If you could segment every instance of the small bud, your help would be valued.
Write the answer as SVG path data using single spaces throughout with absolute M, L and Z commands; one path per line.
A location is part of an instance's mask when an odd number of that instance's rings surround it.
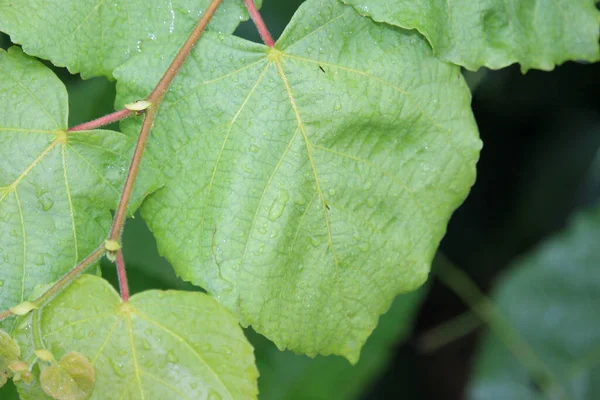
M 43 349 L 39 349 L 34 351 L 35 355 L 40 359 L 47 362 L 53 362 L 55 361 L 54 357 L 50 351 Z
M 144 100 L 139 100 L 133 103 L 125 104 L 125 108 L 131 111 L 143 111 L 147 109 L 152 104 L 148 101 Z
M 38 308 L 34 303 L 27 301 L 11 308 L 10 309 L 11 312 L 16 315 L 21 316 L 28 314 L 31 311 Z
M 29 370 L 29 365 L 23 361 L 16 361 L 8 365 L 8 367 L 11 371 L 15 373 L 27 371 Z
M 121 249 L 121 246 L 119 242 L 112 240 L 106 240 L 105 242 L 105 246 L 106 250 L 113 252 L 117 251 Z

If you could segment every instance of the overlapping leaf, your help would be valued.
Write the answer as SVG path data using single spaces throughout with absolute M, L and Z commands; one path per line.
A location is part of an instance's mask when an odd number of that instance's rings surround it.
M 21 345 L 24 360 L 33 361 L 33 352 L 40 342 L 58 358 L 70 351 L 78 351 L 89 359 L 95 370 L 95 387 L 91 399 L 249 399 L 256 398 L 257 373 L 252 349 L 234 317 L 209 296 L 201 293 L 170 291 L 148 291 L 133 296 L 128 303 L 123 303 L 118 295 L 106 281 L 92 275 L 84 275 L 34 316 L 23 320 L 18 329 L 16 337 Z M 23 400 L 48 398 L 43 394 L 36 377 L 31 385 L 19 384 L 19 390 Z
M 13 42 L 21 44 L 28 54 L 51 60 L 56 65 L 65 66 L 73 73 L 81 72 L 84 77 L 103 75 L 111 77 L 114 69 L 135 54 L 141 51 L 149 43 L 157 39 L 173 41 L 174 46 L 181 45 L 182 34 L 187 34 L 207 7 L 210 0 L 18 0 L 0 0 L 0 30 L 9 34 Z M 210 28 L 227 33 L 232 32 L 240 21 L 247 17 L 242 1 L 234 0 L 225 0 L 212 21 Z
M 348 4 L 354 5 L 361 14 L 370 16 L 374 19 L 408 29 L 416 29 L 428 39 L 436 54 L 443 59 L 473 70 L 483 66 L 496 69 L 519 62 L 523 71 L 534 68 L 548 70 L 568 60 L 579 60 L 596 61 L 600 60 L 599 36 L 600 14 L 596 8 L 594 0 L 527 0 L 456 0 L 452 1 L 432 0 L 427 1 L 417 0 L 341 0 Z
M 342 354 L 356 362 L 361 346 L 398 293 L 413 290 L 426 279 L 430 264 L 451 213 L 463 201 L 474 179 L 480 143 L 470 108 L 470 95 L 458 68 L 437 60 L 419 34 L 376 23 L 357 14 L 353 8 L 331 0 L 311 0 L 302 5 L 274 49 L 225 35 L 207 34 L 200 42 L 163 101 L 148 149 L 163 165 L 169 184 L 146 202 L 142 211 L 162 250 L 182 277 L 206 288 L 241 319 L 282 347 L 309 354 Z M 121 103 L 138 97 L 153 87 L 166 62 L 148 52 L 115 71 Z M 174 50 L 165 45 L 153 51 L 168 58 Z M 130 121 L 122 126 L 128 131 L 134 129 Z
M 0 50 L 0 148 L 0 309 L 6 309 L 26 299 L 36 285 L 54 281 L 71 268 L 101 243 L 107 234 L 111 219 L 110 209 L 116 206 L 134 144 L 132 140 L 117 132 L 102 130 L 67 133 L 67 93 L 62 83 L 53 73 L 39 62 L 25 55 L 14 46 L 8 52 Z M 138 183 L 134 203 L 139 204 L 143 196 L 157 186 L 149 174 Z M 3 321 L 0 326 L 8 330 L 12 328 L 12 322 Z M 145 168 L 153 170 L 152 164 L 147 162 Z
M 594 210 L 580 214 L 565 232 L 544 243 L 536 250 L 520 261 L 500 285 L 494 297 L 507 319 L 507 323 L 518 332 L 518 347 L 510 350 L 503 344 L 502 339 L 491 334 L 486 337 L 475 365 L 475 375 L 469 391 L 469 398 L 486 400 L 568 398 L 574 400 L 594 399 L 600 397 L 600 371 L 598 367 L 600 352 L 600 315 L 597 308 L 600 303 L 600 278 L 597 271 L 600 260 L 600 207 Z

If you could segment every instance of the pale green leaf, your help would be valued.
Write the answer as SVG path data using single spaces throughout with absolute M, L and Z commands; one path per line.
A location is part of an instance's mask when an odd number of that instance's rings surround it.
M 43 369 L 40 375 L 40 384 L 45 393 L 58 400 L 86 400 L 90 398 L 94 389 L 95 377 L 94 369 L 89 360 L 82 354 L 75 352 L 69 352 L 62 357 L 59 361 Z M 36 354 L 40 351 L 39 349 Z
M 158 39 L 172 41 L 175 46 L 183 44 L 182 37 L 190 32 L 210 1 L 207 0 L 0 0 L 0 30 L 10 35 L 13 42 L 23 45 L 23 49 L 29 54 L 50 60 L 56 65 L 65 66 L 73 73 L 80 72 L 84 78 L 101 75 L 111 77 L 114 69 L 135 54 L 142 51 L 151 42 Z M 224 0 L 212 21 L 210 27 L 215 30 L 229 33 L 233 31 L 241 20 L 246 19 L 246 11 L 241 0 Z
M 6 384 L 8 378 L 13 375 L 9 369 L 9 365 L 13 362 L 19 360 L 20 353 L 20 349 L 17 343 L 4 331 L 0 330 L 0 388 Z
M 117 204 L 130 158 L 135 144 L 133 140 L 118 132 L 102 130 L 67 133 L 67 92 L 59 79 L 41 63 L 23 54 L 20 49 L 13 47 L 8 52 L 0 50 L 0 167 L 0 309 L 4 310 L 22 303 L 30 294 L 36 285 L 55 281 L 104 241 L 112 219 L 110 211 Z M 139 204 L 144 196 L 156 187 L 155 179 L 150 172 L 137 185 L 133 208 Z M 0 327 L 10 330 L 14 322 L 7 320 L 0 322 Z M 145 166 L 150 171 L 155 170 L 150 159 Z
M 274 49 L 225 35 L 206 34 L 184 66 L 164 100 L 153 129 L 148 151 L 162 163 L 169 184 L 146 202 L 141 212 L 157 239 L 159 248 L 183 278 L 204 287 L 246 324 L 284 348 L 308 354 L 341 354 L 356 362 L 361 347 L 397 294 L 415 289 L 426 280 L 432 259 L 451 214 L 466 196 L 475 178 L 475 166 L 481 145 L 470 107 L 470 94 L 458 69 L 433 57 L 427 44 L 418 34 L 375 23 L 357 14 L 353 8 L 331 0 L 311 0 L 302 5 Z M 114 72 L 118 82 L 119 103 L 130 102 L 153 86 L 164 63 L 160 58 L 141 55 Z M 172 54 L 167 45 L 155 48 L 156 54 Z M 122 125 L 130 133 L 138 128 L 128 121 Z
M 599 37 L 600 15 L 593 0 L 456 0 L 452 1 L 436 0 L 341 0 L 348 4 L 354 5 L 361 14 L 370 16 L 375 20 L 398 26 L 407 29 L 416 29 L 426 37 L 439 57 L 472 70 L 484 66 L 495 69 L 519 62 L 523 71 L 533 69 L 552 70 L 555 66 L 569 60 L 586 60 L 591 62 L 600 60 Z
M 34 358 L 35 343 L 41 343 L 58 358 L 69 351 L 77 351 L 89 359 L 95 371 L 95 386 L 91 399 L 100 400 L 125 399 L 256 399 L 257 372 L 251 347 L 234 317 L 207 294 L 195 292 L 163 291 L 149 291 L 134 295 L 128 303 L 123 303 L 118 295 L 106 281 L 91 275 L 84 275 L 71 286 L 38 312 L 37 317 L 23 319 L 15 336 L 21 345 L 24 359 L 30 361 Z M 39 382 L 35 376 L 31 385 L 18 384 L 22 400 L 46 399 L 39 388 Z
M 503 339 L 490 333 L 484 340 L 474 368 L 474 379 L 470 386 L 469 399 L 502 400 L 506 399 L 529 400 L 555 398 L 567 398 L 573 400 L 583 400 L 600 398 L 600 314 L 597 309 L 600 302 L 600 276 L 597 269 L 600 264 L 600 206 L 591 211 L 580 213 L 565 231 L 545 242 L 517 263 L 503 279 L 492 297 L 500 307 L 508 325 L 516 331 L 518 347 L 515 355 L 505 346 Z
M 397 297 L 391 307 L 380 319 L 377 327 L 367 341 L 362 352 L 360 361 L 353 367 L 346 360 L 338 357 L 326 357 L 318 356 L 313 359 L 287 351 L 281 352 L 271 343 L 267 343 L 266 339 L 257 338 L 253 343 L 259 342 L 260 346 L 255 344 L 257 363 L 260 372 L 259 387 L 261 400 L 349 400 L 358 398 L 381 373 L 394 356 L 396 347 L 410 334 L 415 316 L 426 292 L 425 287 Z

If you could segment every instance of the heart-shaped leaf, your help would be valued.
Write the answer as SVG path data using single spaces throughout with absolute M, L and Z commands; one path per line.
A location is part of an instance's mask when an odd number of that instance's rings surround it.
M 95 380 L 95 373 L 93 367 L 87 358 L 81 354 L 76 352 L 69 352 L 62 357 L 59 361 L 43 369 L 40 375 L 40 384 L 45 393 L 58 400 L 84 400 L 89 399 L 93 392 Z
M 149 152 L 160 161 L 169 183 L 146 202 L 142 212 L 156 238 L 160 249 L 182 277 L 209 290 L 219 301 L 279 346 L 308 354 L 341 354 L 356 362 L 361 346 L 398 293 L 413 290 L 424 282 L 451 213 L 464 200 L 475 177 L 475 166 L 481 145 L 470 107 L 470 95 L 458 68 L 437 60 L 420 34 L 378 24 L 334 0 L 309 0 L 302 5 L 273 49 L 229 36 L 207 33 L 197 45 L 164 99 L 149 142 Z M 161 43 L 117 70 L 119 103 L 131 102 L 153 88 L 166 61 L 175 49 L 167 43 Z M 135 122 L 127 121 L 122 125 L 128 133 L 139 129 Z
M 258 376 L 251 347 L 234 317 L 211 297 L 199 292 L 157 291 L 143 292 L 132 296 L 129 302 L 123 303 L 119 296 L 107 282 L 95 276 L 84 275 L 40 310 L 22 320 L 15 336 L 21 345 L 24 360 L 31 361 L 35 358 L 34 352 L 41 342 L 57 358 L 68 352 L 76 351 L 88 358 L 95 371 L 95 387 L 91 399 L 217 399 L 256 399 Z M 23 400 L 46 399 L 35 376 L 31 385 L 19 383 L 19 390 Z
M 0 309 L 7 309 L 24 301 L 36 285 L 55 281 L 101 243 L 108 233 L 112 217 L 109 209 L 116 207 L 135 142 L 121 133 L 104 130 L 67 132 L 68 105 L 66 88 L 55 75 L 40 62 L 25 55 L 20 49 L 13 47 L 8 52 L 0 50 L 0 132 Z M 158 176 L 150 159 L 145 166 L 148 170 L 137 186 L 132 209 L 139 205 L 143 197 L 158 186 Z M 13 321 L 1 321 L 0 326 L 10 331 Z

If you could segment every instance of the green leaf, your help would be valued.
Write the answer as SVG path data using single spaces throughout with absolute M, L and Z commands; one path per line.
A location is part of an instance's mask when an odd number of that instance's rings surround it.
M 470 107 L 470 94 L 457 67 L 438 61 L 420 35 L 375 23 L 333 0 L 309 0 L 302 5 L 274 49 L 228 36 L 207 33 L 195 48 L 165 98 L 154 125 L 149 151 L 162 165 L 169 184 L 146 202 L 141 212 L 157 239 L 159 249 L 183 278 L 205 288 L 248 325 L 280 346 L 313 356 L 318 353 L 343 355 L 356 363 L 362 345 L 398 293 L 414 290 L 426 280 L 430 265 L 451 213 L 464 200 L 475 177 L 475 165 L 481 145 Z M 165 63 L 175 49 L 159 42 L 156 48 L 117 69 L 119 104 L 132 101 L 153 87 Z M 121 125 L 129 133 L 138 129 L 134 120 Z
M 0 112 L 0 309 L 4 310 L 23 302 L 37 284 L 55 281 L 104 241 L 112 219 L 110 211 L 118 202 L 128 164 L 135 144 L 133 140 L 118 132 L 102 130 L 71 132 L 67 133 L 67 94 L 63 84 L 50 70 L 37 61 L 23 54 L 20 49 L 13 47 L 7 52 L 0 49 L 0 96 L 3 106 Z M 157 187 L 156 178 L 150 171 L 137 185 L 132 210 L 140 203 L 142 198 Z M 0 321 L 0 326 L 10 332 L 13 321 Z M 149 159 L 145 168 L 156 171 Z
M 12 376 L 9 366 L 12 362 L 19 360 L 20 354 L 20 349 L 17 343 L 5 332 L 0 329 L 0 388 L 6 384 L 8 378 Z
M 488 333 L 475 364 L 475 375 L 469 391 L 471 399 L 484 399 L 489 400 L 566 398 L 577 400 L 600 398 L 600 370 L 598 364 L 600 353 L 600 317 L 597 306 L 600 302 L 600 279 L 598 273 L 600 262 L 600 206 L 593 210 L 579 214 L 565 231 L 544 243 L 517 263 L 509 274 L 503 278 L 493 296 L 506 318 L 506 322 L 515 330 L 520 344 L 516 356 L 503 344 L 502 339 Z
M 340 400 L 357 398 L 379 375 L 394 355 L 396 346 L 408 337 L 416 314 L 426 292 L 424 287 L 416 291 L 397 297 L 391 307 L 381 318 L 377 327 L 367 341 L 363 349 L 360 361 L 354 367 L 342 358 L 318 356 L 314 359 L 288 352 L 281 352 L 272 344 L 263 339 L 255 339 L 261 346 L 255 345 L 256 349 L 257 364 L 260 372 L 259 389 L 261 400 L 277 400 L 281 399 L 292 400 Z
M 35 357 L 33 352 L 41 343 L 57 357 L 75 349 L 89 359 L 95 371 L 96 383 L 91 399 L 170 399 L 256 399 L 257 372 L 251 347 L 234 317 L 209 296 L 198 292 L 160 291 L 149 291 L 131 296 L 129 303 L 123 303 L 118 295 L 106 281 L 91 275 L 84 275 L 38 312 L 38 316 L 24 319 L 16 332 L 16 337 L 21 345 L 24 359 L 32 361 Z M 18 384 L 22 400 L 47 398 L 40 390 L 38 380 L 36 376 L 30 385 Z
M 62 357 L 59 362 L 53 364 L 43 369 L 40 375 L 40 384 L 45 393 L 58 400 L 85 400 L 90 398 L 94 389 L 95 377 L 94 369 L 89 360 L 81 354 L 76 352 L 69 352 Z
M 25 51 L 29 54 L 50 60 L 56 65 L 67 67 L 71 73 L 80 72 L 84 78 L 101 75 L 112 77 L 112 71 L 132 56 L 142 51 L 148 44 L 157 39 L 176 40 L 176 47 L 184 42 L 179 40 L 191 31 L 200 16 L 207 7 L 209 0 L 119 0 L 112 1 L 94 0 L 0 0 L 0 30 L 9 34 L 14 43 L 22 44 Z M 242 2 L 237 0 L 225 0 L 211 22 L 210 27 L 220 32 L 233 32 L 240 21 L 248 17 Z
M 496 69 L 520 62 L 522 71 L 533 69 L 552 70 L 555 66 L 570 60 L 584 60 L 592 62 L 600 60 L 599 37 L 600 14 L 596 8 L 594 0 L 562 0 L 540 1 L 504 0 L 456 0 L 452 1 L 390 0 L 383 2 L 379 0 L 341 0 L 354 6 L 361 14 L 370 16 L 375 20 L 407 29 L 416 29 L 425 36 L 433 48 L 436 56 L 474 71 L 482 66 Z

